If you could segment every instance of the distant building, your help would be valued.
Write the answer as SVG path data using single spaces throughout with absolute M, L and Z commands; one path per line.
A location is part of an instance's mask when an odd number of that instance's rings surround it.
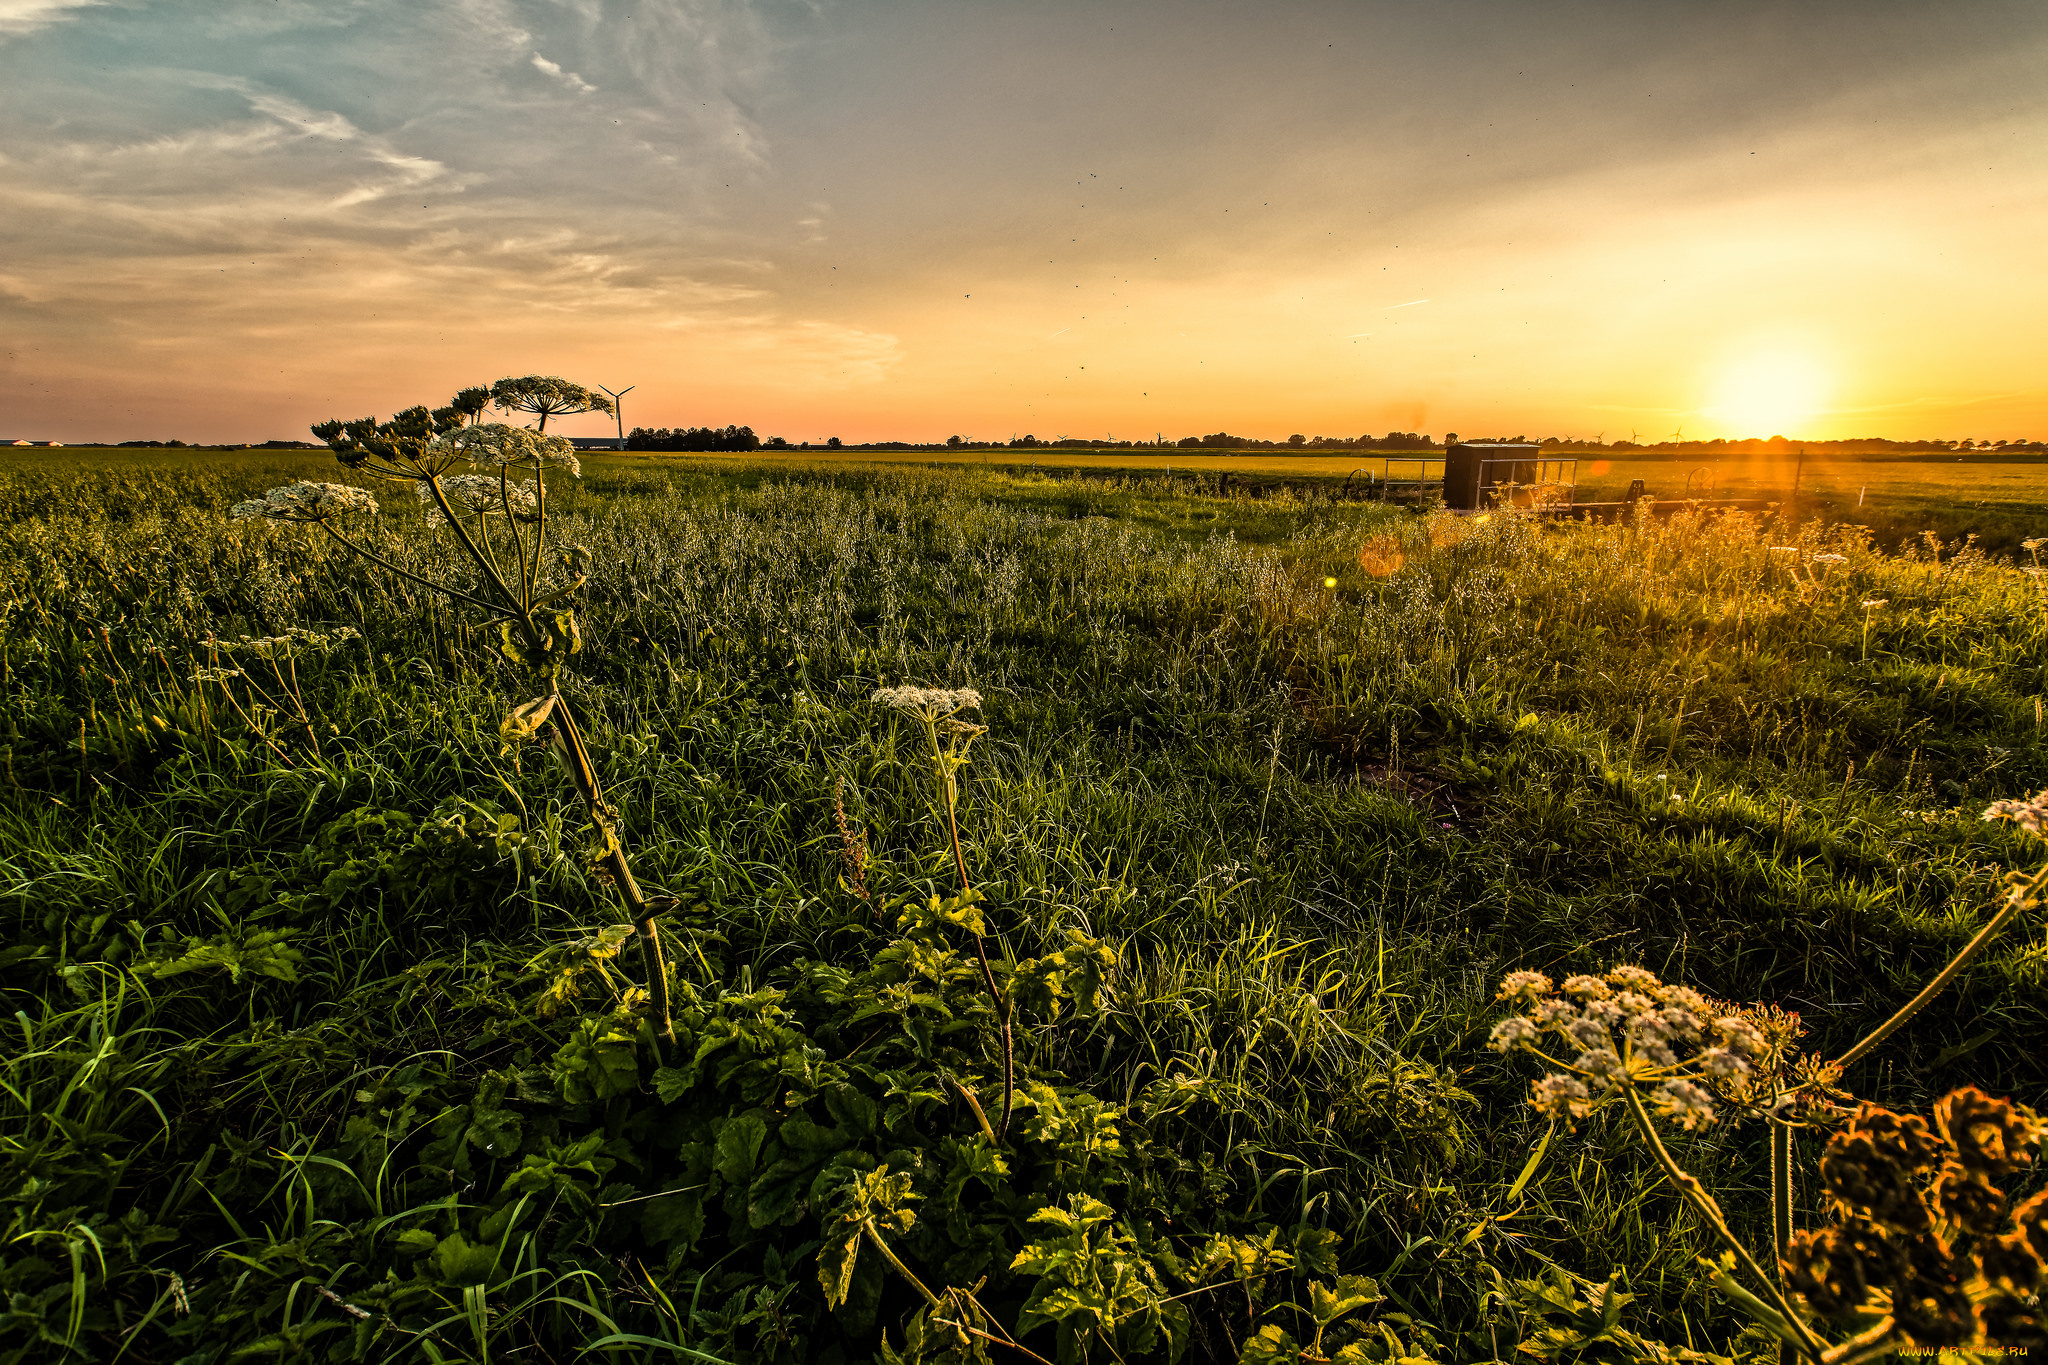
M 577 450 L 615 450 L 620 448 L 621 442 L 615 437 L 605 438 L 583 437 L 567 437 Z
M 65 443 L 53 440 L 40 440 L 14 439 L 12 440 L 0 440 L 0 445 L 6 445 L 18 447 L 62 447 Z

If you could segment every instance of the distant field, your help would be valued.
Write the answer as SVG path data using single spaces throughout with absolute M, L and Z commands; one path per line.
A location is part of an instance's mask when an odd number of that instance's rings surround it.
M 1929 530 L 1949 540 L 1975 533 L 1986 548 L 2011 553 L 2024 538 L 2048 533 L 2048 456 L 1992 461 L 1977 456 L 1819 460 L 1774 456 L 1715 461 L 1704 457 L 1614 459 L 1580 455 L 1578 502 L 1619 500 L 1638 477 L 1654 497 L 1673 500 L 1693 494 L 1719 498 L 1787 500 L 1798 474 L 1798 512 L 1870 527 L 1882 543 L 1895 544 Z M 1387 459 L 1424 458 L 1423 452 L 1345 452 L 1333 453 L 1142 451 L 1121 449 L 961 451 L 811 450 L 738 454 L 585 452 L 582 462 L 592 472 L 665 467 L 729 471 L 749 485 L 779 468 L 857 469 L 880 466 L 916 466 L 1059 477 L 1133 475 L 1214 480 L 1227 472 L 1236 483 L 1338 491 L 1355 471 L 1381 472 Z M 15 468 L 32 461 L 65 468 L 181 468 L 197 464 L 260 483 L 271 475 L 311 478 L 336 468 L 328 452 L 205 448 L 115 449 L 73 447 L 14 451 Z

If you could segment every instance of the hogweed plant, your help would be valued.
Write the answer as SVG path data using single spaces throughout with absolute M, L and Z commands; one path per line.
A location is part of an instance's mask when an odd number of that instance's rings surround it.
M 1013 1011 L 996 981 L 986 949 L 985 923 L 976 905 L 980 898 L 967 873 L 957 822 L 958 788 L 957 773 L 966 764 L 971 743 L 986 732 L 986 727 L 961 719 L 960 712 L 979 709 L 982 698 L 974 689 L 933 689 L 906 685 L 876 690 L 869 699 L 913 719 L 922 726 L 940 807 L 943 811 L 960 890 L 961 921 L 973 941 L 982 979 L 998 1021 L 1003 1053 L 1003 1099 L 1001 1116 L 991 1135 L 1000 1142 L 1007 1134 L 1013 1108 L 1015 1085 Z
M 303 731 L 316 758 L 320 752 L 319 734 L 303 697 L 298 674 L 298 658 L 307 655 L 325 656 L 361 635 L 354 627 L 342 625 L 323 632 L 290 625 L 283 635 L 267 637 L 242 636 L 232 642 L 210 637 L 205 641 L 210 660 L 192 672 L 189 680 L 200 687 L 215 685 L 247 729 L 258 738 L 287 766 L 295 766 L 268 727 L 273 716 Z
M 1619 1109 L 1666 1176 L 1725 1250 L 1706 1266 L 1717 1288 L 1802 1359 L 1821 1365 L 1856 1365 L 1908 1350 L 2048 1345 L 2040 1291 L 2048 1285 L 2048 1193 L 2012 1208 L 1998 1182 L 2026 1169 L 2048 1126 L 2030 1109 L 1965 1087 L 1937 1102 L 1933 1121 L 1849 1100 L 1838 1079 L 1925 1007 L 2016 916 L 2040 903 L 2048 865 L 2029 875 L 2014 874 L 2001 908 L 1913 999 L 1835 1060 L 1800 1053 L 1798 1018 L 1769 1006 L 1730 1006 L 1634 965 L 1553 981 L 1535 970 L 1507 974 L 1498 996 L 1516 1010 L 1492 1029 L 1491 1048 L 1530 1053 L 1552 1069 L 1533 1083 L 1531 1105 L 1551 1119 L 1570 1123 L 1606 1108 Z M 1703 1183 L 1682 1167 L 1658 1130 L 1659 1121 L 1694 1131 L 1726 1115 L 1759 1118 L 1770 1125 L 1772 1228 L 1777 1274 L 1765 1273 Z M 1792 1229 L 1792 1136 L 1798 1129 L 1833 1129 L 1818 1167 L 1832 1226 L 1796 1233 Z M 1983 813 L 2048 841 L 2048 790 L 2026 800 L 1996 802 Z M 1849 1336 L 1831 1345 L 1820 1333 L 1820 1323 L 1846 1328 Z
M 428 524 L 449 531 L 478 572 L 474 590 L 430 579 L 394 563 L 343 528 L 352 518 L 376 516 L 380 507 L 367 490 L 347 485 L 305 482 L 285 486 L 231 508 L 230 517 L 315 527 L 352 553 L 421 588 L 481 611 L 497 629 L 499 654 L 534 680 L 540 694 L 512 708 L 500 726 L 507 745 L 535 737 L 547 724 L 597 835 L 594 861 L 618 894 L 637 935 L 658 1034 L 666 1045 L 673 1039 L 667 970 L 655 917 L 663 903 L 644 895 L 618 836 L 618 812 L 607 799 L 582 723 L 562 689 L 567 659 L 581 649 L 581 630 L 571 598 L 587 583 L 588 554 L 579 547 L 560 557 L 559 575 L 549 566 L 546 470 L 551 467 L 580 478 L 580 464 L 570 441 L 523 428 L 469 422 L 484 406 L 472 389 L 438 412 L 416 406 L 383 423 L 370 419 L 325 422 L 312 428 L 351 472 L 410 487 L 425 506 Z M 549 412 L 569 410 L 556 401 L 565 380 L 545 383 L 548 411 L 530 406 L 534 384 L 503 380 L 492 393 L 502 408 L 540 412 L 542 427 Z

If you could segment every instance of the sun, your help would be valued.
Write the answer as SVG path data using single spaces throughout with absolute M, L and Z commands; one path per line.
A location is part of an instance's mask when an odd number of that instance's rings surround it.
M 1707 414 L 1733 438 L 1796 434 L 1821 411 L 1830 385 L 1826 371 L 1812 356 L 1799 352 L 1775 351 L 1750 354 L 1736 361 L 1721 372 Z

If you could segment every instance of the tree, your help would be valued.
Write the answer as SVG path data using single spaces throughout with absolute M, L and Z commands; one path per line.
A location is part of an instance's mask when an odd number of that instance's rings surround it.
M 489 398 L 501 411 L 530 413 L 539 418 L 537 429 L 544 432 L 548 417 L 574 415 L 594 411 L 615 416 L 616 409 L 610 398 L 558 376 L 532 376 L 502 378 L 490 387 Z
M 1288 437 L 1288 445 L 1298 447 L 1304 445 L 1306 441 L 1305 435 L 1299 434 L 1293 434 Z
M 828 448 L 841 448 L 842 444 L 841 439 L 836 436 L 832 436 L 826 443 Z

